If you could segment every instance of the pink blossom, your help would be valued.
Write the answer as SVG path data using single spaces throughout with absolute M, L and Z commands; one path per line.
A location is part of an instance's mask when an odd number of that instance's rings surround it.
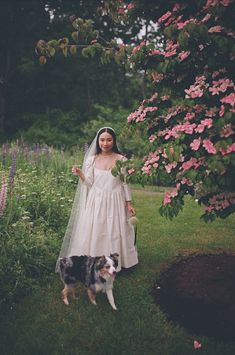
M 223 105 L 222 104 L 220 108 L 219 115 L 220 117 L 224 116 L 225 110 L 225 106 Z
M 152 75 L 153 81 L 155 82 L 159 82 L 163 80 L 164 76 L 162 73 L 153 72 Z
M 191 158 L 191 159 L 183 163 L 182 166 L 183 171 L 186 171 L 193 167 L 197 168 L 199 166 L 198 162 L 196 158 Z
M 161 95 L 161 100 L 164 101 L 166 101 L 170 99 L 170 96 L 168 95 L 163 95 L 162 97 Z
M 210 19 L 212 15 L 208 13 L 207 13 L 203 19 L 200 21 L 204 23 L 206 22 Z
M 210 128 L 212 127 L 212 123 L 213 123 L 212 119 L 208 118 L 207 118 L 203 120 L 202 119 L 201 124 L 203 124 L 204 126 L 208 126 L 206 127 Z
M 206 111 L 206 116 L 209 117 L 214 117 L 216 114 L 218 109 L 216 108 L 212 108 Z
M 5 176 L 3 176 L 2 181 L 2 186 L 0 192 L 0 216 L 2 216 L 6 207 L 7 193 L 7 182 Z
M 201 143 L 201 139 L 200 138 L 198 139 L 194 139 L 193 141 L 190 145 L 191 149 L 195 151 L 197 151 L 199 148 Z
M 122 7 L 118 9 L 118 14 L 124 14 L 125 13 L 125 9 L 126 8 Z
M 220 100 L 222 103 L 227 103 L 231 105 L 232 106 L 234 106 L 235 104 L 235 93 L 231 93 L 231 94 L 225 97 Z
M 198 124 L 198 125 L 195 130 L 196 133 L 202 133 L 204 130 L 205 129 L 205 125 L 203 124 Z
M 136 171 L 134 170 L 136 169 L 132 168 L 127 171 L 130 176 L 132 174 Z
M 176 54 L 177 54 L 177 53 L 176 49 L 172 50 L 174 51 L 164 52 L 164 56 L 165 58 L 173 56 Z
M 149 56 L 159 55 L 163 55 L 165 53 L 161 50 L 157 49 L 153 50 L 152 49 L 149 53 Z
M 175 12 L 180 10 L 181 6 L 180 4 L 176 3 L 175 3 L 173 8 L 172 11 Z
M 163 205 L 166 206 L 166 205 L 171 203 L 171 195 L 169 191 L 167 192 L 165 192 L 164 196 Z
M 219 26 L 215 26 L 210 28 L 209 28 L 208 32 L 211 33 L 218 33 L 222 31 L 223 29 L 223 27 Z
M 131 10 L 136 7 L 135 6 L 133 3 L 129 3 L 127 6 L 127 10 Z
M 203 146 L 206 150 L 208 153 L 212 154 L 216 154 L 216 149 L 213 144 L 210 140 L 211 139 L 204 139 L 203 142 Z
M 169 26 L 170 24 L 174 22 L 174 18 L 172 16 L 171 19 L 170 17 L 166 23 L 165 22 L 165 27 Z
M 181 22 L 177 23 L 177 28 L 180 30 L 184 28 L 188 23 L 192 22 L 196 22 L 195 19 L 192 19 L 188 20 L 184 21 L 186 22 Z
M 150 135 L 149 140 L 151 143 L 155 141 L 157 137 L 156 135 Z
M 214 71 L 212 74 L 212 78 L 215 78 L 217 76 L 221 73 L 225 73 L 226 71 L 226 69 L 224 68 L 219 69 L 218 71 Z
M 185 120 L 190 120 L 194 118 L 195 117 L 195 113 L 191 112 L 187 112 L 186 117 L 185 115 Z
M 194 340 L 194 349 L 200 349 L 202 347 L 201 343 L 196 340 Z
M 150 176 L 152 175 L 151 170 L 151 165 L 147 165 L 149 166 L 143 166 L 141 170 L 142 170 L 142 172 Z
M 232 128 L 231 123 L 227 124 L 222 128 L 222 129 L 220 133 L 220 136 L 226 138 L 234 134 L 235 133 L 233 129 Z
M 215 195 L 209 199 L 207 208 L 206 209 L 207 212 L 210 213 L 214 210 L 218 211 L 223 210 L 227 208 L 231 205 L 234 205 L 235 203 L 235 193 L 233 192 L 222 192 L 220 193 Z
M 188 51 L 183 51 L 181 52 L 180 52 L 178 56 L 180 61 L 182 61 L 187 58 L 190 54 L 192 52 Z
M 227 148 L 226 150 L 225 150 L 221 148 L 220 149 L 221 154 L 224 155 L 231 154 L 229 153 L 235 152 L 235 143 L 234 143 L 228 147 Z
M 208 9 L 209 7 L 213 7 L 217 5 L 218 5 L 220 0 L 207 0 L 207 2 L 203 9 Z
M 160 23 L 163 22 L 171 16 L 173 14 L 169 11 L 167 12 L 158 19 L 158 23 L 159 21 Z
M 188 88 L 190 89 L 185 89 L 185 93 L 186 93 L 185 97 L 188 98 L 195 98 L 202 97 L 204 93 L 204 88 L 205 90 L 208 86 L 205 81 L 206 80 L 205 76 L 201 75 L 203 76 L 197 76 L 196 79 L 195 83 Z
M 232 3 L 233 0 L 221 0 L 221 4 L 224 6 L 228 6 L 231 2 Z
M 156 98 L 157 100 L 158 95 L 157 91 L 156 93 L 152 95 L 152 96 L 149 100 L 149 102 L 153 102 Z
M 224 92 L 227 91 L 228 88 L 235 88 L 233 81 L 227 78 L 222 78 L 217 81 L 213 81 L 213 86 L 209 88 L 209 91 L 212 92 L 212 95 L 219 94 L 220 92 Z
M 169 173 L 170 173 L 172 169 L 176 167 L 177 165 L 177 163 L 175 162 L 171 163 L 170 163 L 166 165 L 165 164 L 165 168 L 168 174 Z

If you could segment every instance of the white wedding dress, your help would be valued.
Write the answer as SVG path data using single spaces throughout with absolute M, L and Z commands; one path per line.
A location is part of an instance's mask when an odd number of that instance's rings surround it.
M 87 255 L 94 256 L 109 255 L 112 253 L 119 253 L 119 262 L 118 271 L 123 267 L 128 268 L 137 264 L 138 260 L 137 252 L 135 244 L 135 234 L 134 227 L 128 223 L 128 213 L 125 205 L 125 201 L 131 200 L 131 196 L 129 186 L 121 181 L 119 177 L 114 177 L 110 170 L 103 170 L 95 167 L 95 161 L 94 156 L 88 160 L 85 172 L 85 179 L 84 183 L 89 186 L 89 190 L 85 210 L 81 211 L 79 223 L 77 225 L 74 237 L 70 242 L 68 256 L 77 255 Z

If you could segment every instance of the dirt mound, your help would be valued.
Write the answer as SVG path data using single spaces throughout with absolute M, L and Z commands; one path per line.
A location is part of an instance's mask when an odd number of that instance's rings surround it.
M 171 320 L 184 327 L 192 333 L 204 335 L 222 340 L 235 340 L 235 255 L 219 254 L 215 255 L 196 255 L 181 260 L 173 264 L 166 270 L 162 272 L 154 288 L 153 292 L 156 302 L 164 311 Z

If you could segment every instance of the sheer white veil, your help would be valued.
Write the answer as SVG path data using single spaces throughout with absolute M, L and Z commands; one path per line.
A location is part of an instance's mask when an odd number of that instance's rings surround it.
M 79 178 L 78 186 L 76 190 L 74 199 L 69 220 L 65 233 L 58 259 L 56 265 L 55 271 L 58 272 L 59 270 L 59 259 L 64 257 L 69 256 L 70 248 L 72 240 L 79 237 L 77 234 L 78 226 L 82 216 L 82 214 L 85 210 L 86 202 L 89 188 L 86 184 L 82 183 Z M 111 129 L 114 133 L 114 129 L 110 127 L 103 127 L 98 130 L 95 137 L 89 147 L 85 153 L 83 161 L 82 168 L 83 173 L 85 173 L 87 162 L 93 157 L 97 154 L 97 139 L 100 132 L 104 129 Z

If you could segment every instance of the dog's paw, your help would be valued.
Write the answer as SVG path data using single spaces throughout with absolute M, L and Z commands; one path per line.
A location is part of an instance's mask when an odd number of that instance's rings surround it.
M 69 305 L 68 299 L 63 299 L 63 301 L 65 305 Z
M 116 306 L 112 306 L 112 309 L 116 311 L 118 310 Z

